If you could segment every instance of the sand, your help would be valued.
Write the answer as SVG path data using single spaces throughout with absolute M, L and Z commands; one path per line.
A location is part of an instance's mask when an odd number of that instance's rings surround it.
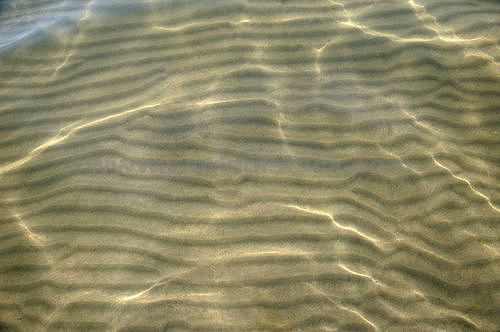
M 0 331 L 498 331 L 500 327 L 500 117 L 500 6 L 497 1 L 395 1 L 172 1 L 17 1 L 0 4 Z

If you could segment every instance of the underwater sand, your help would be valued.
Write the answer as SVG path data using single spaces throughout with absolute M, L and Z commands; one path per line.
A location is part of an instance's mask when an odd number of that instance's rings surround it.
M 33 1 L 0 1 L 0 331 L 500 331 L 500 1 L 482 0 L 209 1 L 152 0 Z

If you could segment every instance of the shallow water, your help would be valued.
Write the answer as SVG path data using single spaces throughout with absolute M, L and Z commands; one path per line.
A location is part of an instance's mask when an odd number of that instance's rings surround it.
M 480 0 L 218 1 L 133 1 L 103 0 L 81 1 L 17 1 L 0 1 L 0 331 L 500 331 L 500 154 L 500 45 L 500 2 Z

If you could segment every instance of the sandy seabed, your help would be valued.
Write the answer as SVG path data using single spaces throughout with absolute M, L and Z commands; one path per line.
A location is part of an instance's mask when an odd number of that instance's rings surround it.
M 16 1 L 0 1 L 0 331 L 500 331 L 500 2 L 491 0 L 281 1 L 139 1 L 123 0 L 61 1 Z

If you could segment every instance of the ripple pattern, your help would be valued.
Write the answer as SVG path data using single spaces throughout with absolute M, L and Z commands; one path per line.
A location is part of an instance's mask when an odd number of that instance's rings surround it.
M 498 331 L 500 327 L 500 60 L 500 4 L 492 0 L 389 0 L 379 1 L 357 0 L 139 1 L 125 0 L 17 1 L 0 2 L 0 331 Z

